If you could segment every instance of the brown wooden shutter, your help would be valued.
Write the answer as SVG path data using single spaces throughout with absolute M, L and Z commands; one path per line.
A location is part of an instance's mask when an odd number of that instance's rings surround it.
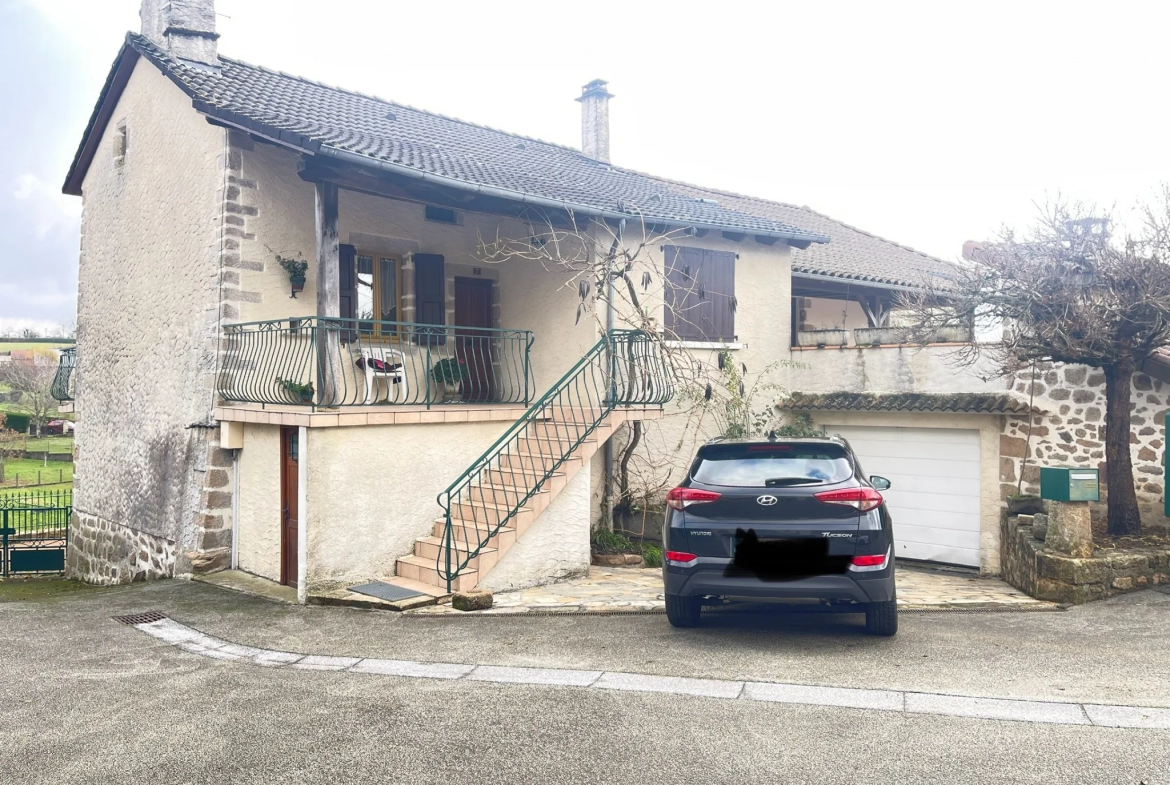
M 735 311 L 733 307 L 735 290 L 735 254 L 731 252 L 705 251 L 703 267 L 703 281 L 706 297 L 703 309 L 703 331 L 708 341 L 735 341 Z
M 356 249 L 353 245 L 341 244 L 339 248 L 338 286 L 339 296 L 339 317 L 344 320 L 356 319 L 357 288 L 356 269 Z M 341 332 L 341 340 L 345 342 L 356 340 L 356 330 L 346 329 Z M 347 328 L 353 328 L 352 322 L 344 322 L 343 326 Z
M 445 275 L 444 256 L 435 254 L 415 254 L 413 258 L 415 267 L 415 288 L 416 322 L 426 325 L 445 325 Z M 429 342 L 443 342 L 445 338 L 445 330 L 426 331 L 420 328 L 415 334 L 421 339 L 426 335 L 435 333 Z
M 664 324 L 667 330 L 680 340 L 702 340 L 702 319 L 703 302 L 700 296 L 700 285 L 702 277 L 703 253 L 700 249 L 668 246 L 666 250 L 666 310 Z

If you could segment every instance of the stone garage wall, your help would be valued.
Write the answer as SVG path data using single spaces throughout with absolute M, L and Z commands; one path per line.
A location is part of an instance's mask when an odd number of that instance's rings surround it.
M 1020 397 L 1034 396 L 1034 406 L 1040 411 L 1032 415 L 1030 429 L 1028 416 L 1005 416 L 1000 449 L 1000 471 L 1001 493 L 1004 497 L 1016 494 L 1019 477 L 1023 474 L 1022 493 L 1039 493 L 1039 467 L 1044 466 L 1081 466 L 1101 469 L 1102 502 L 1106 495 L 1104 467 L 1105 377 L 1100 370 L 1081 365 L 1037 364 L 1034 377 L 1031 368 L 1022 369 L 1013 381 L 1013 391 Z M 1139 372 L 1133 379 L 1130 443 L 1138 498 L 1144 526 L 1167 527 L 1170 523 L 1163 513 L 1165 438 L 1163 424 L 1170 405 L 1170 386 Z

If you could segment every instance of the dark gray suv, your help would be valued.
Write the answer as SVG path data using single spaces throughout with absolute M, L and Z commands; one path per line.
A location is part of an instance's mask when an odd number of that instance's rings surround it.
M 673 626 L 688 627 L 699 623 L 702 604 L 728 600 L 817 599 L 845 611 L 865 612 L 868 633 L 889 636 L 898 631 L 891 520 L 880 492 L 890 487 L 889 481 L 879 476 L 866 477 L 847 442 L 838 437 L 787 439 L 770 438 L 765 440 L 714 440 L 699 449 L 685 481 L 668 494 L 664 536 L 663 571 L 667 617 Z

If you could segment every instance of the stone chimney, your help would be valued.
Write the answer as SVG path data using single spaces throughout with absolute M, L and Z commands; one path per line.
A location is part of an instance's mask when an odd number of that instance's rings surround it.
M 140 11 L 141 31 L 144 36 L 178 59 L 203 66 L 218 67 L 216 21 L 214 0 L 142 0 Z
M 577 99 L 582 105 L 582 152 L 588 157 L 608 163 L 610 159 L 609 140 L 609 124 L 608 101 L 613 97 L 606 89 L 607 82 L 596 78 L 582 88 L 582 95 Z

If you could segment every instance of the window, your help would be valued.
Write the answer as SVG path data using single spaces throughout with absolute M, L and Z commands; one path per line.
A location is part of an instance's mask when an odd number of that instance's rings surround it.
M 779 444 L 741 445 L 729 444 L 703 448 L 692 472 L 693 479 L 704 484 L 740 487 L 778 487 L 838 483 L 850 478 L 853 474 L 853 468 L 843 448 L 826 444 Z
M 358 251 L 356 255 L 356 318 L 363 322 L 358 326 L 363 335 L 387 335 L 396 334 L 396 330 L 379 322 L 395 322 L 400 320 L 400 265 L 397 257 Z
M 666 246 L 666 308 L 664 324 L 669 338 L 694 341 L 735 342 L 735 315 L 736 305 L 734 279 L 736 254 L 728 252 L 673 246 Z

